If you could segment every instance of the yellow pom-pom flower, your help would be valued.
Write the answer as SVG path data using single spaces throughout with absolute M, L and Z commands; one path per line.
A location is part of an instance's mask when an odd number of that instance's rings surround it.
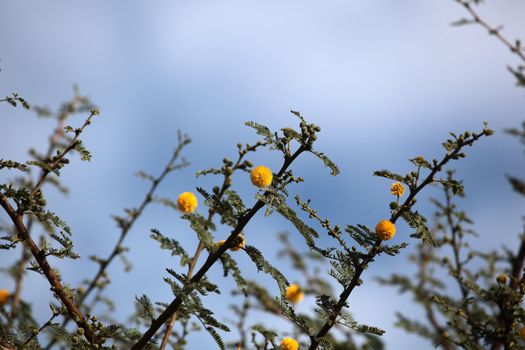
M 198 201 L 195 195 L 191 192 L 183 192 L 183 193 L 179 195 L 177 202 L 178 209 L 184 213 L 190 213 L 194 212 L 198 205 Z
M 6 304 L 9 298 L 10 294 L 8 290 L 6 289 L 0 289 L 0 307 Z
M 525 327 L 521 327 L 519 332 L 520 332 L 521 339 L 525 341 Z
M 507 283 L 508 279 L 507 275 L 503 273 L 502 273 L 496 277 L 497 282 L 500 284 L 505 285 Z
M 286 299 L 291 302 L 295 304 L 299 303 L 304 297 L 304 292 L 303 292 L 298 284 L 291 284 L 286 290 Z
M 405 189 L 403 185 L 400 182 L 396 182 L 392 184 L 390 190 L 392 195 L 399 197 L 403 196 Z
M 376 226 L 375 230 L 378 237 L 383 240 L 389 240 L 393 238 L 395 234 L 396 230 L 395 225 L 391 222 L 388 220 L 381 220 Z
M 251 180 L 252 184 L 260 188 L 265 188 L 271 185 L 273 177 L 273 175 L 270 169 L 264 166 L 257 166 L 256 168 L 252 169 L 251 174 Z
M 295 339 L 287 337 L 282 339 L 280 346 L 283 350 L 298 350 L 299 346 L 298 342 Z
M 246 241 L 244 236 L 241 234 L 237 236 L 234 241 L 234 245 L 230 248 L 230 250 L 235 251 L 241 250 L 245 245 Z
M 244 236 L 241 234 L 237 236 L 234 241 L 234 245 L 232 247 L 228 248 L 233 251 L 237 251 L 241 249 L 245 246 L 246 241 Z M 216 243 L 218 247 L 222 246 L 225 242 L 225 240 L 221 240 Z

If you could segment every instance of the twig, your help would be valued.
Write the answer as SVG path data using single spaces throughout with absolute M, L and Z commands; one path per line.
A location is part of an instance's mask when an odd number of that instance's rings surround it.
M 39 328 L 38 332 L 33 333 L 24 343 L 20 345 L 20 349 L 22 349 L 33 339 L 39 334 L 46 328 L 51 325 L 53 320 L 60 314 L 57 313 L 53 313 L 49 320 L 43 325 Z
M 452 214 L 452 205 L 450 192 L 447 188 L 445 191 L 446 201 L 446 205 L 445 214 L 448 226 L 451 232 L 451 244 L 453 252 L 454 262 L 454 273 L 459 277 L 455 280 L 457 281 L 462 294 L 463 300 L 466 300 L 469 292 L 467 288 L 461 283 L 459 278 L 462 274 L 463 270 L 463 264 L 460 259 L 460 253 L 462 244 L 462 240 L 458 233 L 458 227 L 454 224 Z
M 67 153 L 68 153 L 72 150 L 77 146 L 77 142 L 80 135 L 87 126 L 91 124 L 91 120 L 94 116 L 99 114 L 99 111 L 97 109 L 93 109 L 88 117 L 84 123 L 80 128 L 74 130 L 75 135 L 72 140 L 66 148 L 55 157 L 53 162 L 50 164 L 48 169 L 43 169 L 39 179 L 31 192 L 31 195 L 35 195 L 47 176 L 51 171 L 50 169 L 55 169 L 60 163 Z
M 449 340 L 443 338 L 443 334 L 446 329 L 441 325 L 439 323 L 435 315 L 433 310 L 432 305 L 428 300 L 428 295 L 424 298 L 427 300 L 421 300 L 425 310 L 427 318 L 437 334 L 441 337 L 439 344 L 444 350 L 454 350 L 453 346 Z M 419 262 L 420 266 L 419 271 L 419 278 L 420 282 L 418 285 L 418 290 L 423 292 L 425 285 L 427 267 L 430 253 L 421 247 L 421 258 Z
M 493 27 L 483 20 L 473 8 L 469 2 L 465 0 L 453 0 L 462 5 L 463 5 L 473 18 L 473 22 L 477 23 L 487 30 L 490 35 L 493 35 L 501 42 L 512 52 L 518 56 L 521 60 L 525 62 L 525 54 L 518 41 L 517 40 L 515 46 L 506 38 L 500 33 L 500 28 Z

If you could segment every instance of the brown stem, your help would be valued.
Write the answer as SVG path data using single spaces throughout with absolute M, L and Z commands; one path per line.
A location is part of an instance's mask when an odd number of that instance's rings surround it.
M 192 278 L 185 284 L 184 289 L 186 294 L 193 290 L 193 285 L 200 281 L 200 280 L 212 266 L 229 247 L 251 219 L 264 205 L 264 201 L 258 200 L 250 210 L 238 220 L 238 223 L 226 241 L 214 252 L 210 254 L 204 264 Z M 132 350 L 142 349 L 155 334 L 158 330 L 173 314 L 177 312 L 182 303 L 183 296 L 178 296 L 168 306 L 152 323 L 149 329 L 145 332 L 141 338 L 132 348 Z M 293 161 L 306 149 L 301 145 L 297 151 L 291 157 L 286 157 L 284 163 L 277 175 L 277 177 L 281 177 Z
M 523 270 L 525 262 L 525 238 L 522 237 L 520 247 L 518 253 L 512 261 L 511 280 L 510 286 L 513 290 L 517 290 L 521 283 L 522 282 Z
M 62 303 L 66 308 L 69 314 L 74 320 L 78 327 L 84 329 L 84 334 L 89 343 L 96 344 L 97 340 L 90 326 L 86 321 L 83 315 L 73 300 L 68 296 L 55 271 L 50 266 L 48 262 L 44 251 L 40 250 L 30 236 L 23 222 L 23 216 L 21 212 L 17 212 L 11 205 L 6 197 L 0 194 L 0 203 L 11 219 L 24 245 L 31 253 L 37 262 L 47 279 L 51 285 L 51 289 L 55 295 Z

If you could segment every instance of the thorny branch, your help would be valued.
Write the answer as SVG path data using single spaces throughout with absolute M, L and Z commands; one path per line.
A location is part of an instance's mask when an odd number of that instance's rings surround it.
M 250 210 L 238 220 L 238 223 L 224 244 L 219 247 L 216 251 L 210 254 L 204 264 L 192 278 L 185 284 L 184 289 L 187 294 L 193 289 L 193 285 L 201 279 L 211 267 L 230 246 L 251 219 L 264 205 L 264 201 L 258 200 Z M 152 323 L 149 329 L 145 332 L 141 338 L 132 348 L 132 350 L 142 349 L 154 335 L 163 324 L 178 310 L 182 303 L 184 296 L 178 296 Z M 302 144 L 293 155 L 286 157 L 284 163 L 276 176 L 277 178 L 281 177 L 295 159 L 302 153 L 307 150 Z
M 79 327 L 84 329 L 84 335 L 90 344 L 97 344 L 98 340 L 74 300 L 70 298 L 56 273 L 50 266 L 47 260 L 45 252 L 39 248 L 31 237 L 29 232 L 23 221 L 24 217 L 24 212 L 19 207 L 15 210 L 5 195 L 0 194 L 0 204 L 4 209 L 13 223 L 26 249 L 29 250 L 37 262 L 39 266 L 51 285 L 51 290 L 67 309 L 68 313 L 74 320 Z M 93 109 L 81 128 L 75 129 L 75 136 L 64 150 L 58 153 L 49 167 L 43 170 L 40 177 L 31 194 L 35 195 L 45 180 L 47 175 L 54 169 L 60 168 L 67 154 L 77 146 L 78 139 L 84 128 L 90 124 L 93 117 L 99 114 L 98 109 Z
M 173 153 L 171 158 L 159 176 L 152 180 L 151 186 L 139 207 L 134 212 L 129 221 L 125 221 L 121 227 L 120 237 L 108 257 L 100 262 L 98 271 L 92 279 L 84 293 L 79 297 L 79 304 L 83 304 L 83 303 L 91 293 L 98 285 L 100 280 L 105 274 L 108 267 L 114 259 L 117 256 L 122 253 L 122 243 L 130 230 L 136 221 L 142 214 L 145 209 L 153 200 L 155 191 L 163 180 L 171 171 L 183 168 L 189 165 L 189 164 L 184 158 L 180 164 L 175 164 L 179 158 L 183 148 L 191 142 L 191 139 L 179 132 L 178 137 L 178 144 Z M 46 349 L 50 349 L 55 343 L 57 339 L 53 339 L 46 347 Z M 69 316 L 62 321 L 62 328 L 69 322 L 70 318 Z
M 45 251 L 41 251 L 30 236 L 24 223 L 23 222 L 23 213 L 14 209 L 4 195 L 0 194 L 0 204 L 8 214 L 14 224 L 21 239 L 25 247 L 30 251 L 45 275 L 51 285 L 51 289 L 56 296 L 63 304 L 75 322 L 79 327 L 84 329 L 84 334 L 87 340 L 92 344 L 96 344 L 97 340 L 89 325 L 86 321 L 83 315 L 75 303 L 66 292 L 55 271 L 50 266 L 45 255 Z
M 226 191 L 231 185 L 231 178 L 234 172 L 239 169 L 246 154 L 254 151 L 259 147 L 267 145 L 267 142 L 259 142 L 252 146 L 248 146 L 245 150 L 239 149 L 239 155 L 237 160 L 231 169 L 231 171 L 225 172 L 223 182 L 217 196 L 217 200 L 220 201 L 224 195 Z M 188 265 L 188 271 L 186 276 L 188 280 L 192 278 L 196 264 L 202 251 L 205 247 L 204 242 L 200 241 L 193 256 Z M 159 350 L 164 350 L 167 344 L 177 317 L 177 313 L 174 313 L 166 325 L 166 329 Z M 211 222 L 216 212 L 213 208 L 210 208 L 208 215 L 207 222 Z M 248 164 L 245 161 L 244 164 Z
M 340 295 L 337 303 L 329 319 L 317 333 L 311 337 L 311 342 L 309 350 L 313 350 L 317 349 L 321 339 L 329 332 L 334 325 L 342 309 L 345 305 L 350 295 L 359 282 L 361 275 L 367 266 L 380 252 L 381 240 L 378 239 L 374 245 L 369 251 L 360 264 L 356 266 L 354 274 L 350 282 Z M 491 131 L 484 129 L 481 133 L 475 134 L 470 138 L 459 141 L 454 149 L 446 154 L 439 163 L 435 164 L 427 176 L 415 189 L 411 190 L 407 198 L 395 213 L 391 216 L 390 221 L 395 224 L 398 218 L 405 212 L 411 209 L 414 204 L 414 200 L 417 194 L 426 186 L 434 181 L 434 177 L 442 168 L 446 164 L 452 159 L 455 159 L 463 148 L 463 147 L 472 145 L 476 141 L 483 136 L 490 135 Z
M 64 128 L 65 122 L 77 108 L 77 103 L 82 103 L 83 98 L 75 93 L 75 97 L 63 107 L 63 111 L 59 115 L 57 119 L 58 121 L 57 125 L 53 133 L 49 139 L 49 146 L 44 158 L 45 159 L 50 159 L 50 158 L 57 147 L 61 138 L 64 136 Z M 12 301 L 11 308 L 11 321 L 14 321 L 17 315 L 20 299 L 20 295 L 22 291 L 22 285 L 26 265 L 29 261 L 30 256 L 25 248 L 22 251 L 22 256 L 17 263 L 17 272 L 15 282 L 15 290 Z M 30 236 L 35 218 L 31 215 L 27 221 L 26 228 Z M 41 179 L 44 177 L 44 171 L 42 168 L 38 178 Z M 88 106 L 92 107 L 89 103 Z M 41 184 L 42 187 L 43 182 Z

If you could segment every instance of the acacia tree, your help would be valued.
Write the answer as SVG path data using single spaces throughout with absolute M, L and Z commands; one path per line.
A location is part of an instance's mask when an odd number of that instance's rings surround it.
M 254 144 L 238 144 L 235 161 L 224 157 L 221 165 L 198 172 L 197 176 L 217 175 L 220 180 L 210 189 L 194 186 L 174 199 L 157 194 L 158 185 L 172 172 L 186 168 L 190 164 L 181 156 L 191 139 L 181 134 L 171 157 L 159 174 L 139 173 L 150 185 L 138 206 L 125 209 L 123 215 L 113 216 L 120 234 L 108 257 L 91 257 L 98 266 L 97 272 L 78 286 L 69 285 L 49 262 L 47 258 L 77 259 L 73 244 L 74 232 L 53 210 L 45 195 L 46 186 L 54 186 L 64 192 L 68 191 L 58 180 L 75 152 L 86 162 L 92 157 L 80 139 L 88 126 L 99 117 L 98 109 L 76 90 L 73 99 L 65 103 L 55 112 L 39 107 L 32 107 L 16 93 L 0 101 L 33 110 L 41 117 L 55 118 L 57 126 L 50 137 L 47 152 L 30 151 L 31 161 L 0 160 L 0 171 L 11 171 L 16 177 L 0 185 L 0 201 L 5 219 L 0 227 L 5 253 L 21 252 L 21 258 L 5 270 L 15 281 L 15 291 L 0 290 L 0 337 L 4 348 L 40 349 L 60 346 L 79 348 L 186 348 L 188 334 L 205 330 L 213 337 L 219 348 L 256 349 L 383 349 L 379 336 L 385 332 L 374 326 L 361 324 L 349 314 L 348 303 L 355 289 L 363 284 L 367 268 L 378 259 L 392 259 L 408 244 L 389 245 L 399 220 L 405 221 L 411 229 L 410 240 L 419 242 L 418 257 L 427 259 L 418 261 L 422 269 L 420 285 L 408 285 L 403 277 L 395 277 L 383 283 L 400 284 L 416 293 L 426 293 L 419 299 L 437 325 L 433 330 L 403 318 L 400 323 L 406 328 L 427 336 L 448 350 L 456 347 L 473 348 L 487 343 L 508 348 L 521 346 L 515 324 L 523 322 L 521 276 L 525 248 L 515 256 L 509 253 L 508 258 L 513 264 L 510 285 L 501 276 L 498 285 L 485 289 L 476 282 L 483 277 L 489 287 L 501 255 L 483 255 L 490 269 L 474 279 L 461 261 L 462 224 L 469 219 L 452 205 L 452 199 L 463 192 L 463 186 L 447 168 L 449 164 L 466 156 L 465 149 L 494 132 L 485 125 L 480 131 L 454 134 L 443 143 L 442 158 L 426 160 L 422 155 L 411 159 L 413 170 L 405 174 L 380 169 L 373 174 L 392 182 L 391 190 L 398 200 L 389 204 L 390 218 L 379 218 L 373 223 L 334 224 L 315 209 L 312 202 L 295 195 L 291 202 L 288 185 L 304 181 L 292 171 L 297 157 L 312 156 L 319 158 L 335 177 L 340 171 L 324 153 L 314 148 L 321 127 L 307 121 L 299 112 L 291 111 L 299 124 L 299 128 L 284 127 L 276 133 L 263 125 L 252 121 L 246 123 L 261 139 Z M 153 228 L 150 237 L 159 243 L 159 248 L 169 251 L 179 264 L 166 268 L 165 281 L 173 293 L 173 300 L 154 302 L 146 295 L 138 296 L 131 324 L 93 314 L 98 303 L 112 304 L 105 290 L 111 280 L 106 270 L 116 258 L 125 259 L 127 248 L 123 242 L 151 203 L 157 203 L 173 209 L 195 234 L 195 247 L 185 247 L 172 236 Z M 247 227 L 255 216 L 263 213 L 267 216 L 279 215 L 288 220 L 304 240 L 303 247 L 292 246 L 285 235 L 281 235 L 282 255 L 290 259 L 296 271 L 308 281 L 307 287 L 288 282 L 297 278 L 285 275 L 265 257 L 257 247 L 251 245 Z M 32 316 L 31 301 L 20 299 L 23 282 L 28 271 L 46 277 L 55 301 L 51 303 L 49 320 L 41 324 Z M 441 186 L 446 196 L 446 204 L 438 202 L 439 219 L 445 218 L 453 230 L 449 239 L 429 229 L 428 221 L 416 208 L 416 199 L 430 185 Z M 436 293 L 426 285 L 440 289 L 441 282 L 425 273 L 425 264 L 437 261 L 435 250 L 451 245 L 454 261 L 439 260 L 441 265 L 450 269 L 463 294 L 460 300 Z M 206 295 L 222 292 L 216 280 L 231 276 L 234 282 L 233 295 L 243 300 L 232 307 L 236 322 L 220 322 L 206 301 Z M 275 282 L 274 289 L 246 279 L 236 260 L 236 254 L 247 254 L 257 269 L 269 275 Z M 254 309 L 282 317 L 294 327 L 291 335 L 267 325 L 251 321 L 249 315 Z M 282 159 L 281 168 L 272 170 L 263 165 L 254 167 L 248 157 L 266 148 Z M 245 172 L 254 185 L 254 198 L 243 198 L 236 192 L 233 177 L 238 172 Z M 315 295 L 316 307 L 308 314 L 297 313 L 294 307 L 306 294 Z M 221 336 L 233 326 L 238 330 L 239 340 L 225 345 Z M 70 126 L 70 117 L 77 114 L 84 115 L 86 120 L 77 127 Z M 208 275 L 215 264 L 223 266 L 223 277 Z M 452 331 L 447 332 L 438 322 L 447 317 Z M 520 179 L 510 178 L 517 190 L 525 187 Z M 38 241 L 35 236 L 40 226 L 47 232 Z M 522 78 L 522 67 L 511 70 L 518 79 Z M 438 306 L 443 312 L 441 318 L 433 319 Z M 515 134 L 525 139 L 525 133 L 514 129 Z M 315 265 L 329 266 L 326 273 Z M 470 3 L 459 1 L 471 12 Z M 523 54 L 518 42 L 514 50 Z M 477 16 L 475 23 L 485 24 Z

